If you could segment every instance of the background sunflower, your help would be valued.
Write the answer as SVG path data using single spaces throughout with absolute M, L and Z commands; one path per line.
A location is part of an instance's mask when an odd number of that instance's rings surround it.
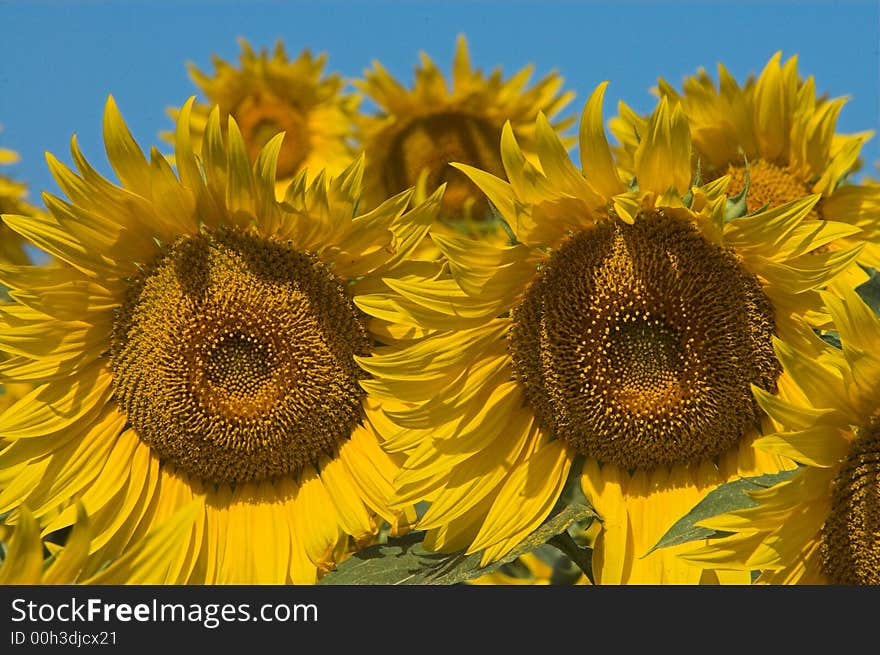
M 26 184 L 0 173 L 0 215 L 6 213 L 32 215 L 40 211 L 27 200 L 28 189 Z M 25 246 L 25 241 L 0 221 L 0 267 L 7 265 L 23 265 L 31 262 L 31 258 Z M 30 384 L 7 383 L 0 384 L 0 412 L 6 408 L 32 388 Z M 20 159 L 18 153 L 0 147 L 0 164 L 5 166 L 17 163 Z M 9 301 L 8 288 L 0 284 L 0 302 L 4 303 Z
M 471 233 L 496 230 L 490 210 L 478 188 L 459 171 L 449 166 L 450 162 L 464 162 L 503 176 L 503 170 L 497 147 L 503 125 L 509 121 L 515 134 L 523 143 L 527 156 L 534 156 L 534 119 L 540 111 L 552 119 L 573 97 L 573 91 L 562 92 L 563 79 L 553 71 L 529 87 L 533 66 L 528 66 L 505 80 L 500 68 L 487 75 L 472 66 L 465 37 L 459 34 L 449 82 L 427 54 L 422 53 L 420 65 L 415 69 L 415 82 L 411 89 L 403 86 L 377 61 L 354 83 L 379 110 L 374 114 L 361 114 L 357 123 L 359 141 L 367 156 L 365 191 L 368 202 L 373 203 L 410 187 L 423 196 L 446 183 L 441 218 Z M 560 129 L 570 124 L 571 118 L 554 123 Z
M 276 163 L 280 196 L 287 182 L 301 171 L 308 171 L 310 179 L 322 171 L 333 176 L 340 173 L 356 155 L 352 143 L 354 118 L 360 98 L 344 90 L 345 82 L 337 73 L 325 74 L 326 52 L 315 56 L 306 48 L 292 61 L 288 56 L 282 41 L 277 41 L 271 53 L 266 47 L 256 52 L 245 38 L 239 38 L 241 52 L 236 66 L 215 55 L 213 61 L 215 70 L 212 76 L 189 62 L 189 75 L 208 101 L 194 103 L 192 111 L 192 127 L 197 144 L 203 136 L 211 108 L 220 106 L 222 126 L 230 115 L 234 117 L 238 125 L 249 156 L 253 162 L 268 141 L 280 132 L 286 133 Z M 176 119 L 179 109 L 171 109 L 169 114 Z
M 857 233 L 823 244 L 821 252 L 860 244 L 862 248 L 858 261 L 864 267 L 880 267 L 880 193 L 875 186 L 856 182 L 853 177 L 861 167 L 860 152 L 874 131 L 845 134 L 836 132 L 836 124 L 847 98 L 830 98 L 817 94 L 814 76 L 804 78 L 798 73 L 798 56 L 792 56 L 783 62 L 781 52 L 775 52 L 757 78 L 750 76 L 742 87 L 721 63 L 718 67 L 719 83 L 715 83 L 704 69 L 684 80 L 681 93 L 661 77 L 656 93 L 682 105 L 689 121 L 693 146 L 692 171 L 706 181 L 730 174 L 729 197 L 743 194 L 748 212 L 778 206 L 812 193 L 820 194 L 821 198 L 813 210 L 818 218 L 848 223 L 860 229 Z M 640 134 L 646 129 L 647 121 L 621 102 L 620 114 L 608 123 L 622 144 L 616 151 L 622 168 L 632 173 Z M 868 280 L 865 271 L 854 265 L 845 272 L 841 284 L 854 287 Z
M 6 175 L 0 175 L 0 213 L 31 214 L 38 210 L 26 201 L 28 192 L 27 185 Z M 24 264 L 28 262 L 29 258 L 21 238 L 4 225 L 0 223 L 0 261 L 12 264 Z M 0 165 L 8 165 L 16 163 L 20 159 L 18 153 L 11 150 L 0 148 Z

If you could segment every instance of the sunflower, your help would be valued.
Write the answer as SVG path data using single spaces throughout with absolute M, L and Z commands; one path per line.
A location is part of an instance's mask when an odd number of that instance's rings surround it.
M 791 479 L 751 495 L 757 506 L 700 522 L 702 526 L 734 533 L 681 555 L 703 566 L 763 570 L 757 582 L 772 584 L 880 584 L 880 430 L 880 320 L 853 290 L 823 294 L 837 327 L 842 349 L 826 344 L 824 356 L 818 360 L 776 343 L 777 356 L 794 383 L 781 398 L 755 391 L 759 403 L 773 420 L 777 430 L 754 442 L 757 448 L 789 457 L 803 466 Z
M 441 195 L 409 209 L 411 191 L 399 194 L 368 214 L 357 210 L 364 161 L 356 160 L 336 178 L 320 174 L 309 184 L 302 173 L 290 184 L 283 202 L 275 200 L 275 172 L 282 134 L 269 141 L 252 166 L 235 119 L 229 118 L 226 140 L 221 133 L 219 107 L 210 113 L 199 158 L 190 141 L 191 98 L 181 109 L 176 131 L 175 172 L 155 148 L 149 161 L 140 151 L 110 97 L 103 120 L 107 154 L 121 187 L 103 178 L 85 161 L 74 138 L 71 149 L 78 174 L 50 155 L 49 165 L 67 200 L 45 193 L 48 217 L 5 216 L 11 228 L 57 258 L 55 267 L 1 267 L 2 276 L 17 303 L 1 309 L 0 348 L 14 357 L 0 365 L 2 380 L 45 381 L 0 416 L 3 438 L 11 443 L 0 454 L 0 513 L 28 505 L 46 534 L 75 521 L 73 501 L 82 500 L 93 527 L 92 562 L 111 560 L 182 505 L 203 496 L 205 509 L 171 557 L 167 582 L 311 583 L 334 563 L 334 550 L 350 538 L 368 542 L 385 521 L 401 530 L 413 514 L 386 508 L 395 463 L 381 449 L 370 419 L 380 405 L 357 384 L 368 375 L 352 358 L 369 353 L 383 333 L 380 321 L 370 321 L 354 304 L 362 290 L 402 264 L 427 232 Z
M 245 39 L 240 38 L 239 68 L 217 56 L 213 56 L 214 76 L 200 70 L 193 64 L 189 65 L 190 77 L 208 99 L 208 104 L 195 103 L 192 112 L 192 126 L 196 139 L 201 139 L 205 132 L 210 111 L 214 105 L 220 105 L 222 125 L 230 114 L 237 122 L 249 156 L 253 162 L 267 142 L 281 131 L 286 133 L 277 161 L 278 189 L 281 197 L 288 181 L 302 170 L 307 170 L 310 179 L 322 170 L 333 176 L 339 173 L 355 158 L 352 143 L 353 120 L 359 103 L 358 96 L 343 92 L 345 81 L 337 74 L 324 75 L 327 54 L 313 55 L 307 48 L 294 60 L 289 59 L 282 42 L 278 41 L 271 55 L 265 47 L 257 54 Z M 179 110 L 173 109 L 170 113 L 175 119 Z
M 425 547 L 443 551 L 482 552 L 482 564 L 499 559 L 550 515 L 569 476 L 582 476 L 582 489 L 603 522 L 592 551 L 596 582 L 698 582 L 702 570 L 674 558 L 675 549 L 645 554 L 671 524 L 713 488 L 731 478 L 795 467 L 791 461 L 753 448 L 761 418 L 750 385 L 774 392 L 781 370 L 771 347 L 774 334 L 785 342 L 811 337 L 800 316 L 814 307 L 810 294 L 858 256 L 857 248 L 804 258 L 802 254 L 837 236 L 851 234 L 854 228 L 811 215 L 818 193 L 753 215 L 734 218 L 726 196 L 727 175 L 703 187 L 691 187 L 689 126 L 680 106 L 661 99 L 649 122 L 636 156 L 638 188 L 619 178 L 601 122 L 602 83 L 585 105 L 579 132 L 582 172 L 575 167 L 545 116 L 538 116 L 535 129 L 540 169 L 528 163 L 508 123 L 501 132 L 501 155 L 509 182 L 471 166 L 456 164 L 485 194 L 505 220 L 512 242 L 505 246 L 439 234 L 433 237 L 447 259 L 450 275 L 387 281 L 393 292 L 361 297 L 357 303 L 369 313 L 429 331 L 414 342 L 380 349 L 358 361 L 375 376 L 361 384 L 376 395 L 411 403 L 387 414 L 388 424 L 381 426 L 386 450 L 408 456 L 395 481 L 398 503 L 430 502 L 417 527 L 426 530 Z
M 494 231 L 489 205 L 477 187 L 461 172 L 448 166 L 452 162 L 464 162 L 502 176 L 504 170 L 496 148 L 502 127 L 508 120 L 527 154 L 534 155 L 534 121 L 539 111 L 552 117 L 572 99 L 573 92 L 561 93 L 563 79 L 553 71 L 526 89 L 534 67 L 527 66 L 505 81 L 499 68 L 486 77 L 480 69 L 472 68 L 465 36 L 459 35 L 449 84 L 435 64 L 425 53 L 421 53 L 421 65 L 416 68 L 413 89 L 404 88 L 377 60 L 361 79 L 353 81 L 379 108 L 379 114 L 361 116 L 358 127 L 361 143 L 367 158 L 365 193 L 368 202 L 374 203 L 414 185 L 420 195 L 445 183 L 442 217 L 444 221 L 468 232 Z M 560 130 L 572 122 L 567 119 L 555 124 Z
M 188 531 L 200 509 L 196 500 L 191 506 L 182 508 L 167 521 L 130 547 L 123 556 L 107 564 L 97 573 L 88 577 L 80 577 L 88 565 L 91 536 L 87 515 L 82 505 L 78 504 L 76 521 L 63 547 L 52 542 L 41 540 L 39 527 L 28 508 L 21 507 L 20 520 L 7 544 L 6 557 L 0 565 L 0 584 L 21 585 L 118 584 L 159 584 L 165 574 L 164 566 L 171 558 L 178 539 L 188 537 Z
M 820 194 L 821 198 L 813 209 L 815 217 L 848 223 L 861 228 L 861 232 L 824 245 L 820 250 L 847 248 L 855 244 L 864 245 L 857 263 L 869 267 L 880 268 L 880 188 L 852 181 L 851 176 L 858 170 L 860 148 L 874 133 L 840 134 L 835 132 L 837 119 L 847 98 L 817 97 L 813 76 L 803 80 L 798 75 L 796 55 L 783 62 L 781 51 L 770 58 L 757 80 L 750 78 L 742 88 L 727 70 L 718 64 L 718 87 L 704 69 L 685 80 L 681 94 L 663 79 L 659 80 L 657 93 L 682 106 L 690 124 L 694 153 L 692 164 L 702 177 L 709 180 L 729 174 L 728 195 L 737 196 L 747 187 L 746 202 L 750 212 L 765 207 L 775 207 L 811 194 Z M 633 158 L 647 121 L 621 102 L 619 115 L 608 123 L 621 145 L 617 151 L 623 170 L 633 171 Z M 844 286 L 855 287 L 868 278 L 858 265 L 846 270 L 841 280 Z

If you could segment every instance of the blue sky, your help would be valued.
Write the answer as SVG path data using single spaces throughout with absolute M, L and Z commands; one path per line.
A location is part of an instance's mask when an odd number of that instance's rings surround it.
M 235 61 L 239 52 L 236 37 L 245 36 L 255 47 L 270 46 L 282 38 L 292 56 L 304 48 L 328 53 L 328 70 L 354 79 L 377 59 L 409 87 L 420 49 L 428 53 L 444 71 L 449 69 L 457 33 L 468 36 L 473 63 L 487 69 L 500 65 L 507 76 L 533 62 L 536 78 L 555 68 L 578 95 L 566 111 L 578 114 L 592 89 L 603 80 L 611 80 L 605 102 L 605 119 L 614 115 L 618 98 L 644 113 L 654 105 L 650 90 L 660 75 L 676 85 L 703 65 L 714 75 L 720 61 L 741 81 L 751 72 L 759 72 L 774 51 L 798 55 L 802 75 L 814 75 L 819 91 L 850 98 L 838 121 L 838 132 L 880 130 L 880 97 L 878 1 L 741 2 L 562 2 L 558 1 L 382 2 L 189 2 L 0 0 L 3 40 L 0 71 L 0 146 L 18 150 L 23 160 L 3 171 L 29 184 L 33 200 L 41 189 L 58 192 L 44 161 L 46 150 L 69 163 L 69 139 L 75 132 L 85 154 L 99 171 L 110 175 L 101 140 L 101 113 L 108 93 L 113 95 L 141 147 L 162 145 L 158 133 L 172 126 L 165 109 L 198 92 L 185 71 L 188 60 L 211 72 L 211 54 Z M 880 138 L 874 137 L 862 152 L 869 166 L 880 159 Z

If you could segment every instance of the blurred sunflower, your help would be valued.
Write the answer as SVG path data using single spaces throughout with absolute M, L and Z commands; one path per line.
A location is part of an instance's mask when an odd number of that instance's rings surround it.
M 778 51 L 770 59 L 757 80 L 750 78 L 742 88 L 722 64 L 718 66 L 718 87 L 704 69 L 684 81 L 682 94 L 661 78 L 657 90 L 659 94 L 682 106 L 690 124 L 694 150 L 692 164 L 704 179 L 710 180 L 729 174 L 728 195 L 735 196 L 748 187 L 746 200 L 749 211 L 780 205 L 815 193 L 822 197 L 812 210 L 815 217 L 848 223 L 861 228 L 862 232 L 825 244 L 820 250 L 847 248 L 855 244 L 863 245 L 858 263 L 871 267 L 880 268 L 880 188 L 853 182 L 850 178 L 860 165 L 859 156 L 862 145 L 873 135 L 871 131 L 848 135 L 835 133 L 836 121 L 847 98 L 817 97 L 813 76 L 800 80 L 796 55 L 783 62 Z M 620 102 L 620 115 L 608 123 L 621 145 L 617 152 L 622 168 L 632 174 L 639 137 L 647 127 L 647 120 Z M 867 279 L 863 269 L 855 266 L 846 270 L 841 281 L 853 288 Z
M 191 99 L 181 110 L 176 130 L 175 171 L 155 148 L 149 160 L 139 150 L 110 97 L 103 116 L 107 156 L 122 185 L 103 179 L 84 159 L 74 138 L 71 149 L 78 174 L 49 154 L 49 166 L 69 201 L 45 193 L 49 216 L 4 216 L 11 228 L 59 260 L 53 267 L 4 267 L 1 277 L 17 302 L 1 309 L 0 348 L 14 357 L 0 365 L 3 380 L 44 382 L 0 416 L 3 437 L 12 443 L 0 453 L 0 513 L 28 505 L 47 534 L 75 521 L 74 500 L 82 500 L 93 528 L 92 562 L 112 559 L 185 503 L 204 496 L 204 511 L 169 559 L 167 582 L 311 583 L 335 562 L 334 550 L 350 535 L 360 541 L 371 540 L 383 518 L 395 528 L 415 515 L 386 509 L 395 465 L 380 447 L 370 419 L 378 403 L 357 384 L 367 375 L 352 358 L 372 351 L 381 321 L 370 321 L 354 306 L 360 290 L 401 265 L 427 232 L 442 193 L 408 211 L 410 192 L 399 194 L 369 213 L 357 212 L 363 161 L 358 159 L 335 178 L 320 174 L 309 184 L 302 173 L 290 184 L 283 203 L 275 199 L 275 171 L 283 134 L 270 140 L 252 165 L 235 120 L 230 117 L 224 140 L 218 107 L 209 115 L 200 159 L 190 142 Z
M 35 215 L 39 210 L 27 201 L 27 185 L 4 175 L 0 175 L 0 215 L 7 213 L 22 215 Z M 7 265 L 24 265 L 30 262 L 30 258 L 24 247 L 24 240 L 0 220 L 0 267 Z M 31 384 L 0 384 L 0 412 L 31 389 Z M 16 163 L 19 159 L 18 154 L 12 150 L 0 148 L 0 166 Z M 8 301 L 7 289 L 0 284 L 0 303 Z
M 535 144 L 534 121 L 540 111 L 552 118 L 574 97 L 572 92 L 561 93 L 563 78 L 552 72 L 527 89 L 533 66 L 526 67 L 505 81 L 499 68 L 486 77 L 481 70 L 472 68 L 465 37 L 459 35 L 452 65 L 451 85 L 427 54 L 421 53 L 421 65 L 416 68 L 413 89 L 404 88 L 377 60 L 363 78 L 354 82 L 380 109 L 377 115 L 361 115 L 358 127 L 361 145 L 366 152 L 365 197 L 372 205 L 413 185 L 417 190 L 417 198 L 445 183 L 442 219 L 468 232 L 494 230 L 488 203 L 477 187 L 461 172 L 449 166 L 450 162 L 464 162 L 502 176 L 503 170 L 497 147 L 502 127 L 508 119 L 526 154 L 533 157 Z M 565 119 L 554 125 L 563 130 L 573 119 Z
M 520 556 L 510 564 L 505 565 L 490 573 L 468 580 L 468 584 L 481 586 L 490 585 L 512 585 L 516 586 L 529 585 L 590 585 L 589 579 L 569 560 L 557 560 L 551 563 L 538 552 L 531 552 Z
M 0 175 L 0 214 L 11 213 L 29 215 L 38 211 L 26 199 L 28 190 L 26 185 L 5 175 Z M 24 248 L 24 243 L 21 238 L 2 223 L 0 223 L 0 263 L 25 264 L 29 262 L 29 258 Z M 20 159 L 18 153 L 8 149 L 0 148 L 0 165 L 7 165 L 15 163 Z
M 238 40 L 241 49 L 238 68 L 217 56 L 213 56 L 214 76 L 200 70 L 193 64 L 189 65 L 190 77 L 208 99 L 208 104 L 194 103 L 192 113 L 192 127 L 195 139 L 200 140 L 204 134 L 211 107 L 219 105 L 221 113 L 221 124 L 225 131 L 226 117 L 231 115 L 239 126 L 248 154 L 253 162 L 267 142 L 281 131 L 287 133 L 276 161 L 280 199 L 288 181 L 303 169 L 311 179 L 321 171 L 333 176 L 339 173 L 355 158 L 352 144 L 353 120 L 360 100 L 356 95 L 343 92 L 345 81 L 337 74 L 323 75 L 327 55 L 313 56 L 309 50 L 303 50 L 296 59 L 290 60 L 280 40 L 271 54 L 264 47 L 258 54 L 244 38 Z M 176 119 L 179 110 L 174 109 L 170 113 Z
M 91 536 L 90 526 L 84 508 L 78 503 L 76 521 L 63 547 L 50 541 L 41 541 L 39 526 L 28 509 L 22 506 L 20 520 L 7 541 L 6 557 L 0 564 L 0 584 L 16 585 L 123 584 L 160 584 L 167 573 L 164 568 L 172 558 L 178 539 L 188 538 L 190 527 L 200 510 L 197 500 L 191 506 L 181 508 L 163 524 L 126 550 L 125 554 L 105 566 L 97 573 L 88 577 L 81 576 L 88 564 Z
M 756 389 L 756 398 L 778 427 L 776 431 L 756 441 L 756 447 L 794 459 L 804 467 L 791 479 L 751 495 L 757 506 L 700 522 L 702 526 L 735 533 L 682 555 L 704 566 L 764 570 L 757 582 L 772 584 L 880 584 L 880 320 L 852 290 L 843 290 L 839 295 L 823 294 L 840 334 L 841 349 L 826 344 L 823 360 L 806 357 L 782 343 L 776 343 L 777 356 L 794 383 L 784 397 L 773 397 Z
M 794 467 L 791 461 L 753 448 L 760 417 L 750 386 L 775 391 L 780 371 L 771 343 L 775 333 L 784 341 L 812 336 L 799 316 L 813 306 L 801 298 L 851 263 L 858 248 L 804 259 L 799 255 L 856 228 L 818 219 L 811 213 L 819 195 L 739 218 L 726 195 L 727 175 L 701 188 L 691 187 L 689 127 L 681 107 L 661 98 L 636 153 L 637 190 L 618 177 L 601 121 L 602 83 L 585 105 L 579 132 L 582 172 L 576 169 L 546 117 L 539 115 L 535 127 L 540 170 L 527 161 L 508 123 L 501 136 L 501 156 L 509 182 L 471 166 L 455 164 L 483 190 L 507 223 L 512 243 L 505 246 L 435 234 L 452 274 L 387 282 L 394 292 L 361 296 L 357 301 L 366 312 L 431 332 L 411 344 L 379 349 L 357 360 L 375 377 L 360 383 L 375 395 L 412 403 L 388 414 L 383 446 L 408 457 L 395 481 L 398 503 L 431 502 L 417 526 L 426 530 L 426 548 L 482 553 L 484 565 L 501 557 L 550 515 L 569 476 L 582 474 L 583 491 L 603 521 L 594 545 L 593 567 L 596 583 L 688 583 L 717 578 L 675 558 L 675 548 L 646 554 L 672 523 L 717 485 L 739 477 Z

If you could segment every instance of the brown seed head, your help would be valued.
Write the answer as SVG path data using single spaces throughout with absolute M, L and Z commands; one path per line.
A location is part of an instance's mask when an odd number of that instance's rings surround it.
M 110 357 L 117 401 L 141 439 L 162 458 L 205 480 L 230 483 L 260 480 L 297 471 L 323 454 L 332 455 L 361 417 L 362 391 L 357 381 L 365 376 L 352 357 L 369 353 L 370 343 L 359 314 L 342 282 L 313 255 L 297 251 L 289 245 L 238 232 L 226 231 L 181 238 L 133 283 L 115 322 Z
M 630 469 L 693 462 L 713 457 L 732 447 L 755 422 L 758 409 L 750 389 L 751 382 L 772 391 L 780 369 L 772 348 L 773 310 L 757 279 L 740 266 L 735 255 L 705 240 L 692 224 L 653 212 L 638 217 L 632 226 L 613 218 L 573 235 L 551 256 L 514 311 L 510 347 L 516 374 L 543 425 L 583 454 Z

